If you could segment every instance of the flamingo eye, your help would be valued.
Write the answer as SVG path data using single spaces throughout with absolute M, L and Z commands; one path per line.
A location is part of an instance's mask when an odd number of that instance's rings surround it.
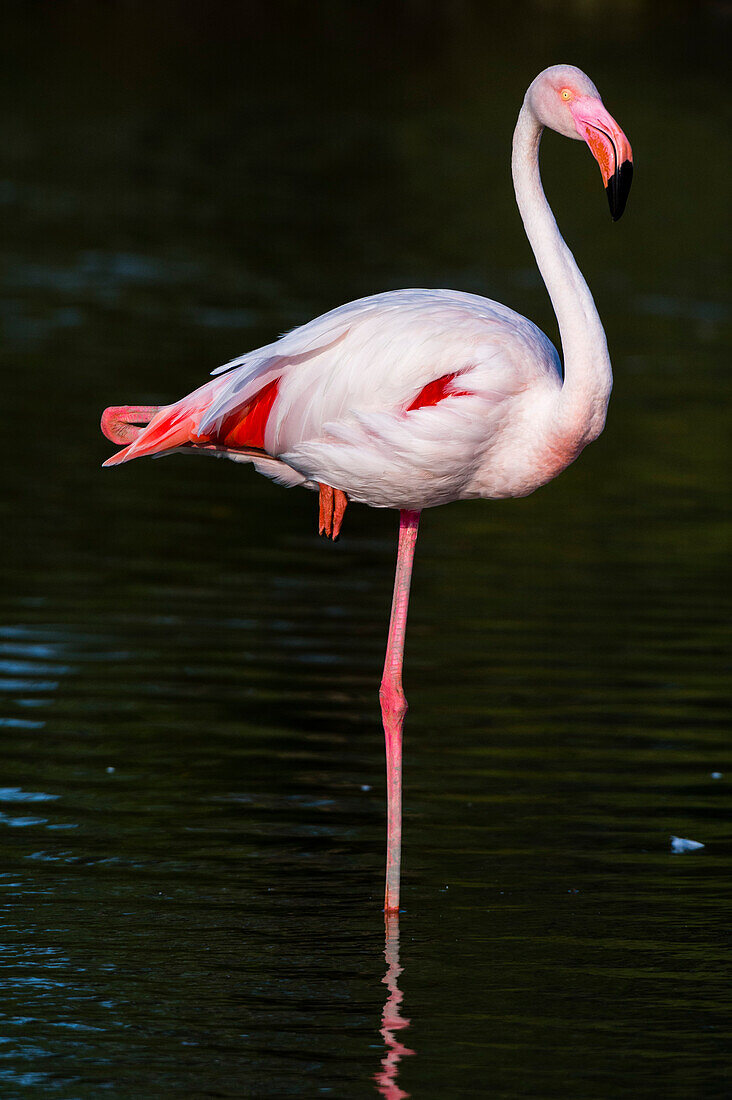
M 571 100 L 573 93 L 569 88 L 564 88 L 561 92 L 561 97 L 565 102 Z

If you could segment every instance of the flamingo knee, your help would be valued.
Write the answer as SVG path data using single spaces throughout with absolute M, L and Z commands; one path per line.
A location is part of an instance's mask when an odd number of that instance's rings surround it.
M 382 715 L 385 731 L 392 730 L 395 726 L 400 729 L 408 709 L 408 704 L 402 686 L 389 678 L 383 677 L 380 687 L 379 694 Z

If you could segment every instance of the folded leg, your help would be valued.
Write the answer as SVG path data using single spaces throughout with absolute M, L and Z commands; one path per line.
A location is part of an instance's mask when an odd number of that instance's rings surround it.
M 319 533 L 335 541 L 339 536 L 344 514 L 348 501 L 347 495 L 343 492 L 319 482 Z

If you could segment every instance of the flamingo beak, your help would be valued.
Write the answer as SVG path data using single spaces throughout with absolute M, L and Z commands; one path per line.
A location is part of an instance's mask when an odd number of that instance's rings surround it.
M 631 146 L 626 136 L 598 98 L 580 96 L 569 105 L 578 134 L 586 141 L 600 167 L 605 185 L 613 221 L 619 220 L 625 208 L 633 176 L 633 162 Z

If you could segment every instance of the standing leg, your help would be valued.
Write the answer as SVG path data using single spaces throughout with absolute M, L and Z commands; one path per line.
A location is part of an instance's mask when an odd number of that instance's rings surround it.
M 420 516 L 420 511 L 401 510 L 400 516 L 399 545 L 393 598 L 385 663 L 380 690 L 380 698 L 386 745 L 387 798 L 387 848 L 385 912 L 399 911 L 399 898 L 401 854 L 402 750 L 402 728 L 407 705 L 402 686 L 402 665 L 412 566 Z

